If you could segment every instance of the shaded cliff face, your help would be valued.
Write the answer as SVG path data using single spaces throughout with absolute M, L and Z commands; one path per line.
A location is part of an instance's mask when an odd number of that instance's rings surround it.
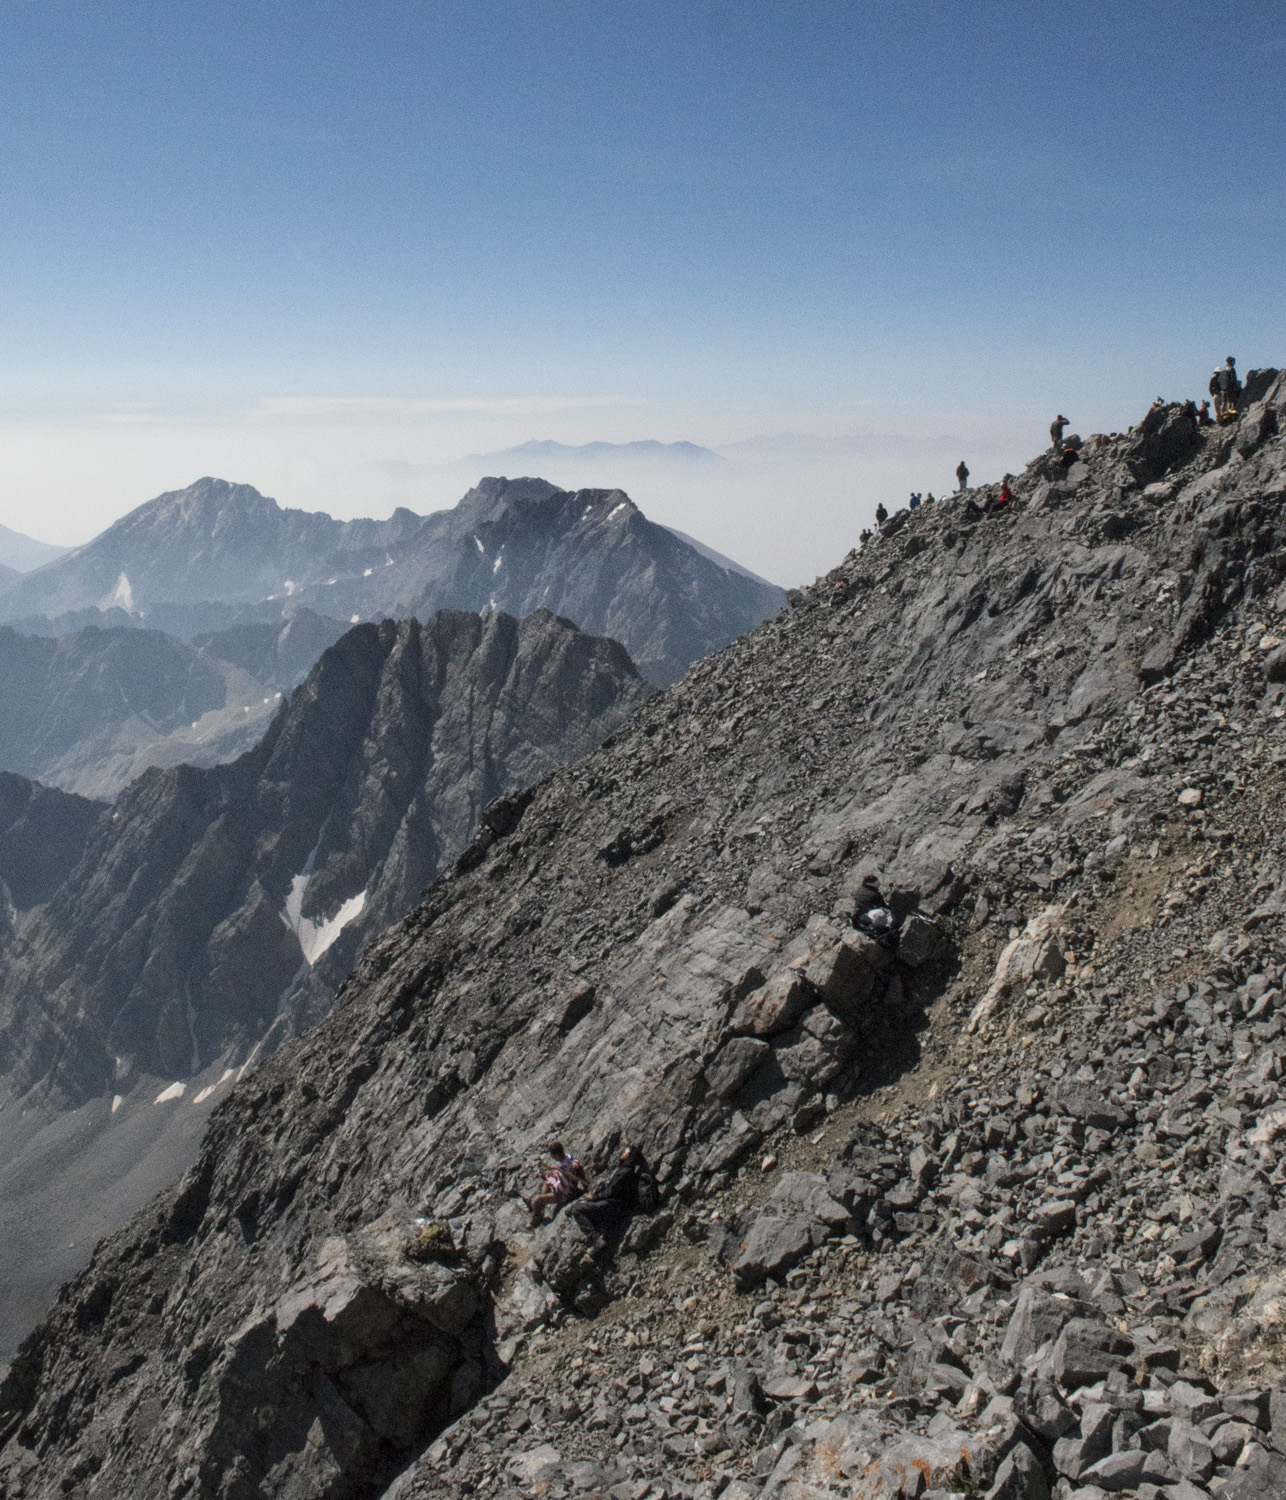
M 0 879 L 8 896 L 3 904 L 13 910 L 5 915 L 0 941 L 5 941 L 12 913 L 23 913 L 49 899 L 81 860 L 92 828 L 103 810 L 101 804 L 42 785 L 13 774 L 0 771 Z
M 562 491 L 538 479 L 483 479 L 454 510 L 431 518 L 390 567 L 367 578 L 344 580 L 309 594 L 316 607 L 336 613 L 426 613 L 436 608 L 502 609 L 519 615 L 541 607 L 575 620 L 584 630 L 621 640 L 646 678 L 662 686 L 678 679 L 689 665 L 774 614 L 785 601 L 784 591 L 743 571 L 724 566 L 675 533 L 648 520 L 621 490 Z
M 0 767 L 91 797 L 111 798 L 150 765 L 215 765 L 247 751 L 261 738 L 286 692 L 299 683 L 321 653 L 349 627 L 303 610 L 286 623 L 250 624 L 188 643 L 156 631 L 127 626 L 102 630 L 92 625 L 61 636 L 31 636 L 0 627 L 0 697 L 7 710 L 0 724 Z
M 426 618 L 440 607 L 522 614 L 545 608 L 572 620 L 589 633 L 610 635 L 624 643 L 647 679 L 660 685 L 675 680 L 690 664 L 780 609 L 785 593 L 652 523 L 620 491 L 563 491 L 541 479 L 484 479 L 452 509 L 424 517 L 400 509 L 387 521 L 338 522 L 323 514 L 283 509 L 250 487 L 207 478 L 141 506 L 91 542 L 0 592 L 0 616 L 32 631 L 53 629 L 48 620 L 61 617 L 63 633 L 83 623 L 86 608 L 139 614 L 155 629 L 205 640 L 243 625 L 267 624 L 294 616 L 304 603 L 325 617 L 377 621 L 385 616 Z M 257 649 L 228 635 L 233 662 Z
M 326 652 L 255 749 L 227 766 L 148 771 L 108 807 L 0 776 L 0 870 L 18 910 L 5 913 L 0 934 L 0 1285 L 0 1351 L 26 1328 L 57 1282 L 83 1262 L 91 1243 L 172 1180 L 190 1161 L 206 1116 L 240 1070 L 325 1013 L 361 942 L 399 916 L 470 839 L 486 804 L 590 749 L 650 693 L 617 643 L 589 637 L 546 612 L 523 620 L 443 612 L 429 621 L 359 626 Z
M 999 520 L 972 521 L 954 499 L 899 518 L 814 590 L 640 710 L 614 740 L 493 815 L 494 828 L 420 906 L 367 950 L 328 1019 L 238 1086 L 213 1119 L 198 1162 L 183 1184 L 103 1247 L 19 1354 L 0 1394 L 0 1484 L 14 1497 L 101 1493 L 123 1479 L 138 1496 L 379 1496 L 400 1464 L 399 1497 L 461 1492 L 445 1465 L 471 1457 L 464 1429 L 447 1445 L 424 1445 L 502 1372 L 486 1344 L 488 1295 L 521 1388 L 521 1337 L 579 1294 L 568 1237 L 524 1235 L 533 1150 L 553 1133 L 601 1168 L 626 1138 L 644 1147 L 693 1239 L 750 1158 L 916 1064 L 923 1006 L 933 1002 L 945 1037 L 932 1074 L 910 1077 L 906 1120 L 928 1116 L 939 1093 L 972 1101 L 980 1073 L 1010 1090 L 1063 1075 L 1061 1015 L 1083 1032 L 1090 998 L 1133 1012 L 1152 1003 L 1140 990 L 1219 939 L 1225 963 L 1286 963 L 1277 904 L 1250 911 L 1280 879 L 1258 861 L 1286 840 L 1281 800 L 1254 779 L 1282 755 L 1280 623 L 1286 619 L 1286 442 L 1275 436 L 1281 385 L 1236 428 L 1201 438 L 1171 409 L 1065 472 L 1041 459 L 1017 483 L 1018 506 Z M 393 1282 L 381 1254 L 426 1206 L 448 1221 L 465 1254 L 458 1275 L 484 1307 L 430 1372 L 405 1377 L 396 1339 L 430 1341 L 441 1268 Z M 960 964 L 889 959 L 843 924 L 863 875 L 874 868 L 936 917 Z M 1178 949 L 1160 920 L 1184 922 L 1148 872 L 1164 841 L 1181 865 L 1192 848 L 1237 861 L 1218 935 L 1191 919 Z M 700 1315 L 731 1348 L 775 1327 L 711 1267 L 696 1273 L 686 1238 L 671 1273 L 684 1340 Z M 997 1220 L 909 1212 L 930 1179 L 920 1147 L 879 1223 L 927 1257 L 983 1224 L 1005 1236 L 1015 1211 Z M 1099 952 L 1060 989 L 1047 928 L 1030 933 L 1027 960 L 1005 940 L 1052 902 Z M 1018 1023 L 1028 981 L 1048 1034 L 964 1025 L 981 995 Z M 638 1475 L 709 1473 L 682 1426 Z M 575 1454 L 601 1441 L 579 1404 L 526 1417 L 535 1427 L 567 1418 L 558 1442 Z M 879 1265 L 854 1219 L 848 1295 L 870 1294 Z M 503 1487 L 511 1473 L 493 1445 L 478 1452 L 468 1483 Z M 1264 1071 L 1244 1085 L 1245 1129 L 1279 1094 Z M 1140 885 L 1125 905 L 1113 881 L 1132 846 Z M 411 1391 L 413 1411 L 389 1427 L 380 1392 Z M 491 1281 L 507 1246 L 532 1263 L 515 1281 Z M 1125 1188 L 1114 1164 L 1085 1211 Z M 805 1216 L 801 1258 L 832 1231 Z M 1021 1180 L 1059 1172 L 1053 1153 Z M 633 1268 L 599 1293 L 627 1292 Z M 1086 1046 L 1076 1064 L 1106 1076 Z M 1012 1181 L 1002 1160 L 983 1186 Z M 884 1327 L 895 1350 L 913 1333 Z M 274 1413 L 244 1439 L 255 1410 Z
M 341 975 L 360 935 L 388 923 L 467 841 L 485 804 L 593 745 L 647 694 L 623 650 L 544 613 L 516 620 L 445 612 L 430 621 L 356 627 L 327 652 L 256 749 L 228 766 L 151 771 L 132 784 L 95 826 L 81 861 L 22 932 L 5 973 L 3 1068 L 20 1092 L 40 1084 L 75 1101 L 124 1089 L 134 1072 L 184 1079 L 233 1048 L 245 1054 L 282 1015 L 308 1021 L 315 971 Z

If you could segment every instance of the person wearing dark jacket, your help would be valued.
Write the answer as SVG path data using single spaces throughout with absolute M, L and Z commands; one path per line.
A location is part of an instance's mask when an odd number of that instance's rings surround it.
M 1068 419 L 1060 414 L 1056 418 L 1050 427 L 1051 445 L 1056 452 L 1061 452 L 1064 431 L 1068 424 Z
M 884 522 L 888 519 L 888 512 L 881 502 L 877 506 L 875 513 L 875 517 L 877 524 L 882 526 Z
M 880 890 L 878 876 L 869 873 L 863 880 L 854 899 L 854 921 L 872 910 L 885 907 L 886 901 Z
M 593 1232 L 607 1236 L 622 1232 L 633 1215 L 640 1210 L 650 1211 L 656 1207 L 656 1183 L 647 1160 L 637 1147 L 627 1146 L 621 1150 L 616 1169 L 598 1180 L 587 1196 L 568 1209 Z
M 958 482 L 958 487 L 960 491 L 966 490 L 968 485 L 969 471 L 963 459 L 962 459 L 956 470 L 956 475 Z

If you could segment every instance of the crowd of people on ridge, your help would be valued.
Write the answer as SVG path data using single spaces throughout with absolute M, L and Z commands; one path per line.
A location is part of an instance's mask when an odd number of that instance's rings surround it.
M 1190 399 L 1182 403 L 1181 410 L 1199 429 L 1237 421 L 1245 392 L 1233 356 L 1228 356 L 1223 364 L 1214 370 L 1208 385 L 1210 399 L 1202 400 L 1200 405 Z M 1084 443 L 1077 434 L 1066 434 L 1070 420 L 1060 413 L 1051 423 L 1049 431 L 1051 448 L 1066 473 L 1079 460 Z M 1005 474 L 999 492 L 979 504 L 966 495 L 964 505 L 965 516 L 974 520 L 1003 514 L 1015 499 L 1010 487 L 1013 474 Z M 971 473 L 963 458 L 956 468 L 957 495 L 965 495 Z M 911 492 L 907 509 L 915 510 L 934 501 L 934 494 Z M 875 512 L 876 527 L 881 529 L 889 519 L 889 512 L 883 503 L 878 503 Z M 865 544 L 874 534 L 869 527 L 860 532 L 860 543 Z M 1153 404 L 1153 410 L 1163 408 L 1168 404 L 1159 396 Z

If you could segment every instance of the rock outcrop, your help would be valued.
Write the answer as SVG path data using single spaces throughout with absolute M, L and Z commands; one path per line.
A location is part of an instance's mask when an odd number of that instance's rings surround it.
M 993 1500 L 1274 1495 L 1282 1485 L 1282 1087 L 1286 706 L 1269 665 L 1286 632 L 1286 440 L 1242 424 L 1159 453 L 1152 429 L 1088 443 L 1070 472 L 1043 457 L 1014 486 L 1017 504 L 996 519 L 972 520 L 959 499 L 901 517 L 775 618 L 652 699 L 601 749 L 496 810 L 484 835 L 409 915 L 367 949 L 328 1019 L 240 1084 L 213 1117 L 200 1156 L 184 1183 L 102 1247 L 20 1351 L 0 1392 L 0 1493 L 30 1497 L 107 1493 L 125 1477 L 137 1497 L 612 1494 L 614 1500 L 983 1494 Z M 274 1447 L 212 1438 L 229 1391 L 271 1425 L 280 1366 L 242 1373 L 241 1330 L 273 1323 L 282 1298 L 312 1296 L 343 1240 L 418 1216 L 447 1224 L 480 1301 L 460 1346 L 449 1422 L 432 1386 L 409 1424 L 386 1436 L 352 1371 L 386 1390 L 396 1354 L 367 1335 L 348 1363 L 322 1350 L 300 1378 L 317 1406 L 306 1440 L 293 1416 Z M 521 1196 L 533 1186 L 533 1152 L 554 1133 L 601 1171 L 627 1140 L 644 1149 L 661 1185 L 661 1208 L 614 1240 L 566 1213 L 532 1233 Z M 848 921 L 864 875 L 874 870 L 913 941 L 905 958 L 869 941 Z M 1284 385 L 1274 377 L 1260 399 L 1279 414 Z

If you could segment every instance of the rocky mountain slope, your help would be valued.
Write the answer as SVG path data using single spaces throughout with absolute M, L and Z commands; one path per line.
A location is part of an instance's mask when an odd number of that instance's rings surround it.
M 0 871 L 14 898 L 0 937 L 0 1079 L 13 1104 L 0 1111 L 0 1213 L 16 1215 L 43 1161 L 42 1204 L 47 1202 L 51 1174 L 85 1173 L 105 1156 L 156 1191 L 183 1168 L 194 1144 L 190 1104 L 214 1106 L 237 1071 L 325 1012 L 360 943 L 406 911 L 426 884 L 469 843 L 484 805 L 591 748 L 649 693 L 622 648 L 544 612 L 522 620 L 444 612 L 429 620 L 359 626 L 330 648 L 254 749 L 226 767 L 149 770 L 107 807 L 27 787 L 31 805 L 75 806 L 74 830 L 48 851 L 66 871 L 56 885 L 16 829 L 0 837 Z M 23 1272 L 48 1288 L 51 1261 L 82 1263 L 86 1249 L 68 1258 L 55 1233 L 83 1216 L 84 1195 L 67 1195 L 39 1230 L 26 1231 Z M 116 1176 L 95 1185 L 104 1217 L 123 1222 Z M 124 1129 L 139 1132 L 148 1170 L 117 1141 Z M 138 1116 L 174 1115 L 174 1131 L 144 1130 Z M 79 1119 L 80 1145 L 68 1145 L 68 1111 Z M 63 851 L 74 837 L 84 850 L 73 863 Z M 43 1238 L 45 1255 L 32 1264 L 32 1247 Z
M 418 908 L 367 950 L 329 1017 L 230 1093 L 185 1181 L 102 1247 L 21 1350 L 0 1392 L 0 1494 L 261 1497 L 611 1494 L 615 1500 L 984 1494 L 995 1500 L 1122 1494 L 1241 1500 L 1283 1493 L 1281 1081 L 1286 634 L 1286 393 L 1270 373 L 1237 427 L 1201 435 L 1175 407 L 1153 411 L 1126 438 L 1091 442 L 1071 472 L 1041 458 L 1019 479 L 1009 513 L 973 521 L 958 498 L 900 517 L 775 618 L 652 699 L 601 750 L 492 810 L 485 833 Z M 556 1133 L 601 1171 L 629 1140 L 656 1164 L 663 1206 L 606 1244 L 566 1213 L 532 1234 L 524 1205 L 540 1144 Z M 861 878 L 876 870 L 907 919 L 896 955 L 848 925 Z
M 7 711 L 0 728 L 0 767 L 85 796 L 110 799 L 149 766 L 216 765 L 248 751 L 263 735 L 283 696 L 302 680 L 322 652 L 350 627 L 302 609 L 286 623 L 244 625 L 187 643 L 157 631 L 128 626 L 104 629 L 91 625 L 62 636 L 31 636 L 0 626 L 0 694 Z
M 35 632 L 41 619 L 68 618 L 64 631 L 80 623 L 83 609 L 124 610 L 171 634 L 190 639 L 249 623 L 281 622 L 306 604 L 322 615 L 351 621 L 425 617 L 442 608 L 506 612 L 520 616 L 545 608 L 574 621 L 590 634 L 612 636 L 624 644 L 647 679 L 661 685 L 781 607 L 784 592 L 650 521 L 619 491 L 562 491 L 540 479 L 484 479 L 452 509 L 423 517 L 401 508 L 387 521 L 336 522 L 324 514 L 283 509 L 248 486 L 207 478 L 139 507 L 92 542 L 0 592 L 0 617 Z

